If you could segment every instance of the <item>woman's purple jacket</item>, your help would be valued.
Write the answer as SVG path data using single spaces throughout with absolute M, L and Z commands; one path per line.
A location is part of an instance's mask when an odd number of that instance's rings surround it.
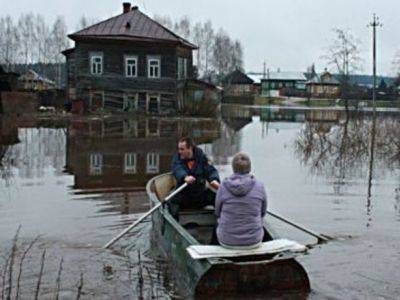
M 217 217 L 218 226 L 217 227 L 217 236 L 220 243 L 231 246 L 238 246 L 253 245 L 263 240 L 263 217 L 265 216 L 267 207 L 267 197 L 263 183 L 249 174 L 234 174 L 225 179 L 219 188 L 216 197 L 215 213 Z

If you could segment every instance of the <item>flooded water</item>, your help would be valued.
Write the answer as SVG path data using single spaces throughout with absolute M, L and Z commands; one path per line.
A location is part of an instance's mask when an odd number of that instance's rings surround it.
M 308 273 L 312 290 L 309 299 L 396 299 L 400 291 L 400 231 L 400 128 L 398 113 L 393 111 L 377 112 L 374 143 L 370 133 L 374 123 L 371 111 L 351 112 L 328 110 L 281 109 L 274 107 L 246 107 L 224 106 L 220 120 L 195 119 L 191 120 L 113 117 L 109 118 L 78 118 L 55 122 L 47 120 L 11 119 L 0 119 L 0 252 L 0 289 L 3 285 L 4 269 L 16 230 L 20 226 L 14 271 L 18 274 L 20 259 L 29 243 L 39 236 L 23 263 L 20 292 L 23 298 L 31 298 L 37 288 L 37 278 L 40 271 L 42 251 L 46 249 L 40 295 L 44 298 L 53 298 L 59 289 L 60 297 L 73 298 L 80 292 L 82 298 L 127 299 L 140 297 L 164 299 L 178 297 L 179 293 L 170 277 L 169 266 L 149 245 L 151 222 L 145 222 L 115 245 L 112 251 L 104 251 L 100 247 L 150 208 L 145 191 L 145 183 L 154 176 L 169 171 L 171 158 L 175 151 L 177 139 L 184 135 L 191 135 L 211 158 L 223 177 L 230 175 L 230 160 L 237 151 L 247 151 L 252 158 L 254 174 L 266 184 L 269 198 L 269 210 L 335 239 L 326 244 L 315 246 L 307 254 L 298 258 Z M 312 245 L 316 240 L 268 217 L 282 235 Z M 61 271 L 60 281 L 56 275 Z

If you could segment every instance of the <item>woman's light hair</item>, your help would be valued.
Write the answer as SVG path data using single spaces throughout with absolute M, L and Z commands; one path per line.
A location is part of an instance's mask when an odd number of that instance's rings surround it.
M 241 174 L 245 174 L 250 173 L 251 169 L 251 163 L 250 159 L 248 155 L 242 152 L 238 152 L 233 158 L 232 163 L 232 168 L 234 173 Z

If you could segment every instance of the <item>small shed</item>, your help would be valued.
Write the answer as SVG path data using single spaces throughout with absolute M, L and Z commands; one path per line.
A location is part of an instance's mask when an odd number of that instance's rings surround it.
M 252 79 L 240 70 L 237 69 L 231 73 L 227 76 L 223 82 L 223 90 L 224 88 L 222 103 L 227 103 L 250 104 L 248 105 L 254 104 L 254 98 L 255 92 L 253 79 Z

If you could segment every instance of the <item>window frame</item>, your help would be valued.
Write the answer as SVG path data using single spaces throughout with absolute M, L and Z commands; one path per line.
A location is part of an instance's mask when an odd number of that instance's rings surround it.
M 104 109 L 105 105 L 105 92 L 103 91 L 95 90 L 91 90 L 89 95 L 90 97 L 90 110 L 94 109 L 93 108 L 93 99 L 95 94 L 99 94 L 100 95 L 101 93 L 102 103 L 102 107 L 100 108 Z
M 139 102 L 138 100 L 139 96 L 138 93 L 124 93 L 123 96 L 123 112 L 127 108 L 128 98 L 133 96 L 135 98 L 134 105 L 135 106 L 133 110 L 129 110 L 132 111 L 136 111 L 138 110 L 138 106 Z
M 146 112 L 149 113 L 151 112 L 149 111 L 150 105 L 150 99 L 153 97 L 157 98 L 157 113 L 160 113 L 161 103 L 161 95 L 159 94 L 152 94 L 148 93 L 146 96 Z
M 159 56 L 148 56 L 147 59 L 147 77 L 153 79 L 157 79 L 161 78 L 161 57 Z M 157 62 L 158 73 L 157 76 L 151 75 L 151 69 L 155 67 L 151 65 L 152 62 Z
M 90 74 L 95 76 L 99 76 L 103 75 L 104 71 L 104 57 L 103 53 L 97 52 L 91 52 L 90 55 Z M 96 64 L 95 59 L 100 58 L 101 62 Z M 95 63 L 97 67 L 95 67 L 96 72 L 94 72 L 94 68 L 93 67 Z M 100 64 L 100 72 L 98 71 L 98 67 Z
M 149 174 L 157 174 L 159 173 L 160 155 L 159 153 L 153 152 L 149 152 L 146 156 L 146 173 Z
M 125 55 L 124 57 L 125 75 L 126 78 L 137 78 L 138 76 L 138 56 L 136 55 Z M 130 75 L 128 73 L 129 68 L 128 61 L 130 60 L 134 60 L 135 62 L 135 73 Z
M 131 152 L 126 152 L 128 153 L 124 153 L 124 166 L 123 173 L 127 175 L 132 174 L 136 174 L 137 172 L 137 153 Z M 132 157 L 133 159 L 133 164 L 126 164 L 129 162 L 127 161 L 132 162 Z
M 101 176 L 103 173 L 103 154 L 99 153 L 90 153 L 89 156 L 89 175 L 92 176 Z

